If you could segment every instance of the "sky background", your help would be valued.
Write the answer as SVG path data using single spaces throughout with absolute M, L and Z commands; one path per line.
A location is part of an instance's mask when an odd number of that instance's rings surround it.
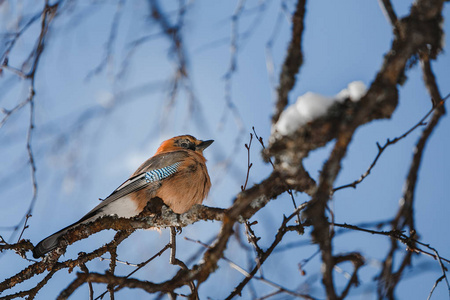
M 232 17 L 238 4 L 233 1 L 197 1 L 190 3 L 186 12 L 182 34 L 188 61 L 189 82 L 195 95 L 194 105 L 186 90 L 181 89 L 172 105 L 167 93 L 176 67 L 170 41 L 150 19 L 147 1 L 125 1 L 110 57 L 98 73 L 92 72 L 101 64 L 117 7 L 117 1 L 79 1 L 61 11 L 53 23 L 36 75 L 35 126 L 32 144 L 37 166 L 38 199 L 23 237 L 34 243 L 77 220 L 120 185 L 143 161 L 152 155 L 163 140 L 179 134 L 191 134 L 201 139 L 214 139 L 215 143 L 205 151 L 213 186 L 205 205 L 228 208 L 245 180 L 247 165 L 247 152 L 244 146 L 253 127 L 266 142 L 269 138 L 274 104 L 274 87 L 267 68 L 267 42 L 273 40 L 272 55 L 277 79 L 290 37 L 291 25 L 285 13 L 293 12 L 294 1 L 286 1 L 284 11 L 279 1 L 247 1 L 238 22 L 236 68 L 231 77 L 231 100 L 238 113 L 233 112 L 227 104 L 226 76 L 230 67 L 230 46 L 233 26 Z M 373 81 L 392 42 L 392 30 L 377 2 L 355 0 L 333 1 L 308 1 L 303 42 L 304 62 L 289 97 L 292 104 L 299 96 L 309 91 L 328 96 L 334 95 L 353 81 L 359 80 L 368 85 Z M 331 204 L 337 222 L 353 224 L 391 219 L 395 216 L 415 144 L 422 128 L 385 151 L 370 176 L 355 189 L 347 189 L 337 192 Z M 415 200 L 416 226 L 421 241 L 434 247 L 442 257 L 450 258 L 450 243 L 448 235 L 450 203 L 447 190 L 449 179 L 449 120 L 446 115 L 438 125 L 426 148 L 420 171 Z M 377 154 L 376 144 L 401 135 L 419 121 L 432 107 L 422 80 L 420 66 L 416 65 L 406 73 L 408 80 L 399 89 L 399 104 L 391 119 L 371 122 L 358 129 L 345 159 L 336 186 L 354 181 L 365 171 Z M 26 149 L 29 110 L 28 106 L 10 118 L 0 131 L 0 235 L 10 242 L 11 231 L 4 227 L 19 223 L 31 202 L 32 189 Z M 265 278 L 322 299 L 324 295 L 320 279 L 320 256 L 316 256 L 305 266 L 306 276 L 300 275 L 296 265 L 316 252 L 318 246 L 310 244 L 310 229 L 303 237 L 290 233 L 263 267 Z M 380 263 L 388 251 L 389 238 L 349 231 L 334 239 L 334 253 L 360 251 L 367 259 L 367 264 L 360 272 L 360 287 L 352 289 L 350 299 L 374 299 L 376 288 L 373 278 L 380 272 Z M 399 299 L 426 299 L 435 281 L 441 274 L 438 264 L 430 257 L 413 256 L 414 267 L 407 269 L 396 293 Z M 135 233 L 119 247 L 119 258 L 138 263 L 158 252 L 168 241 L 168 231 L 141 231 Z M 259 222 L 254 228 L 264 248 L 270 245 L 283 217 L 293 211 L 289 196 L 283 195 L 270 203 L 253 218 Z M 223 299 L 244 277 L 222 260 L 219 269 L 200 287 L 200 298 Z M 219 231 L 220 222 L 199 222 L 184 229 L 178 241 L 178 257 L 185 261 L 200 249 L 200 245 L 181 239 L 186 237 L 208 243 Z M 42 9 L 41 1 L 5 1 L 0 3 L 0 28 L 2 33 L 17 27 L 17 14 L 26 20 Z M 29 83 L 5 70 L 0 78 L 0 108 L 11 108 L 27 96 Z M 136 278 L 158 282 L 166 280 L 178 270 L 170 265 L 167 254 L 136 273 Z M 18 42 L 10 56 L 9 65 L 19 67 L 34 45 L 40 26 L 38 22 L 29 29 Z M 449 92 L 450 60 L 447 47 L 450 43 L 447 34 L 443 51 L 432 65 L 443 97 Z M 110 240 L 115 232 L 106 231 L 69 246 L 64 259 L 75 257 L 79 251 L 88 252 Z M 261 146 L 254 140 L 251 149 L 252 166 L 248 186 L 264 180 L 272 168 L 261 160 Z M 38 294 L 37 299 L 52 299 L 73 280 L 75 275 L 62 270 Z M 14 253 L 0 253 L 0 281 L 14 274 L 29 264 Z M 332 145 L 312 152 L 305 162 L 307 169 L 316 180 Z M 243 268 L 250 269 L 245 251 L 235 240 L 231 240 L 225 255 Z M 399 18 L 408 14 L 411 1 L 392 1 Z M 116 294 L 119 299 L 146 297 L 145 292 L 125 289 Z M 431 299 L 442 299 L 449 296 L 445 284 L 441 282 Z M 110 262 L 94 260 L 88 266 L 91 271 L 104 271 Z M 45 275 L 41 275 L 7 292 L 30 289 Z M 253 286 L 260 296 L 272 291 L 271 287 L 255 280 Z M 175 13 L 178 1 L 162 1 L 162 10 Z M 85 285 L 73 295 L 72 299 L 86 299 L 89 291 Z M 450 32 L 449 7 L 444 8 L 444 32 Z M 336 273 L 336 286 L 340 291 L 346 282 L 344 275 Z M 118 275 L 124 275 L 133 270 L 130 266 L 118 265 Z M 297 204 L 309 200 L 308 195 L 297 193 Z M 131 44 L 144 37 L 148 40 L 135 49 Z M 105 290 L 102 284 L 94 287 L 97 294 Z M 342 268 L 350 272 L 352 266 L 343 264 Z M 288 295 L 282 295 L 275 299 L 287 299 Z

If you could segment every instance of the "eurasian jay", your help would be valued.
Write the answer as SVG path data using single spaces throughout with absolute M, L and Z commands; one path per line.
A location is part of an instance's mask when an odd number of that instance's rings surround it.
M 206 166 L 206 161 L 202 151 L 212 144 L 214 140 L 201 141 L 190 135 L 182 135 L 164 141 L 153 156 L 146 161 L 122 184 L 110 195 L 78 221 L 49 236 L 37 244 L 33 251 L 33 257 L 38 258 L 58 247 L 60 237 L 69 230 L 80 224 L 91 222 L 104 215 L 114 215 L 125 218 L 131 218 L 142 212 L 148 202 L 155 198 L 159 198 L 176 213 L 180 214 L 186 212 L 195 204 L 200 204 L 207 196 L 211 186 L 210 178 Z

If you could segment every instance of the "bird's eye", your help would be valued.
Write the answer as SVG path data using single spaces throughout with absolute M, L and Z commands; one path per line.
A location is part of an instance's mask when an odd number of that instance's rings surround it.
M 177 140 L 175 144 L 179 147 L 192 150 L 195 151 L 195 143 L 192 142 L 186 139 L 182 139 L 184 140 Z

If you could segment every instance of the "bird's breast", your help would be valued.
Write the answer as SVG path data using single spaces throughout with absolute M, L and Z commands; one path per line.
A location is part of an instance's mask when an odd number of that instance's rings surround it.
M 176 213 L 180 214 L 186 212 L 195 204 L 201 204 L 208 194 L 211 186 L 210 180 L 205 163 L 196 162 L 195 164 L 190 164 L 170 178 L 166 180 L 156 192 L 156 196 L 162 199 L 166 205 L 167 205 Z

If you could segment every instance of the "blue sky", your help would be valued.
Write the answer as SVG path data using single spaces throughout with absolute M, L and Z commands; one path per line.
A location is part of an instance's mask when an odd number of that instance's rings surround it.
M 33 138 L 39 192 L 36 206 L 24 236 L 34 243 L 80 218 L 126 179 L 142 161 L 153 154 L 161 141 L 175 135 L 189 133 L 199 138 L 217 141 L 205 152 L 213 185 L 205 205 L 228 208 L 246 178 L 247 153 L 244 147 L 252 127 L 267 141 L 270 133 L 274 96 L 266 66 L 266 45 L 274 29 L 281 8 L 278 1 L 249 1 L 239 20 L 239 32 L 250 32 L 248 36 L 238 38 L 237 67 L 231 78 L 231 98 L 240 115 L 238 122 L 226 105 L 224 76 L 229 69 L 231 19 L 237 3 L 229 1 L 197 1 L 190 4 L 186 14 L 183 35 L 188 61 L 190 79 L 196 98 L 196 110 L 190 114 L 189 95 L 182 89 L 169 110 L 167 88 L 175 69 L 175 62 L 169 53 L 170 43 L 148 19 L 148 7 L 146 1 L 127 1 L 124 7 L 113 53 L 103 71 L 87 79 L 87 75 L 98 66 L 103 58 L 117 2 L 78 3 L 70 13 L 66 10 L 55 21 L 37 72 L 35 107 L 36 127 Z M 333 96 L 353 80 L 360 80 L 370 86 L 392 42 L 392 30 L 376 1 L 308 1 L 303 42 L 304 62 L 290 97 L 291 103 L 307 91 Z M 387 149 L 370 176 L 356 189 L 349 189 L 337 192 L 331 204 L 338 222 L 354 224 L 392 218 L 396 212 L 415 144 L 420 134 L 420 128 L 397 144 Z M 415 204 L 417 229 L 422 241 L 431 245 L 444 257 L 450 258 L 450 243 L 445 229 L 450 226 L 447 186 L 449 160 L 448 117 L 444 117 L 430 139 L 420 171 Z M 420 66 L 416 66 L 407 72 L 408 81 L 399 88 L 399 105 L 390 120 L 375 121 L 359 128 L 343 163 L 343 169 L 336 182 L 336 186 L 353 181 L 365 171 L 377 153 L 376 143 L 398 136 L 414 125 L 432 106 L 421 78 Z M 28 207 L 32 194 L 26 151 L 28 107 L 13 116 L 0 131 L 0 172 L 1 226 L 16 224 Z M 296 264 L 316 251 L 317 245 L 309 245 L 275 253 L 262 268 L 267 278 L 292 289 L 311 283 L 308 293 L 319 298 L 324 296 L 320 278 L 320 260 L 317 256 L 305 268 L 308 276 L 300 276 Z M 361 285 L 349 299 L 375 299 L 373 278 L 379 271 L 380 260 L 386 255 L 389 243 L 387 238 L 351 232 L 334 239 L 335 252 L 361 251 L 369 263 L 360 273 Z M 426 298 L 434 282 L 441 274 L 437 263 L 429 257 L 414 256 L 414 267 L 406 271 L 404 282 L 399 285 L 397 294 L 400 299 Z M 140 262 L 159 251 L 168 240 L 166 229 L 161 234 L 155 231 L 138 231 L 119 248 L 125 260 Z M 289 197 L 281 195 L 253 218 L 259 222 L 254 229 L 262 237 L 261 245 L 269 246 L 284 214 L 290 214 L 292 207 Z M 219 270 L 200 288 L 200 296 L 221 299 L 244 277 L 222 260 Z M 0 80 L 0 108 L 10 108 L 27 95 L 28 83 L 5 71 Z M 284 58 L 292 27 L 284 15 L 272 49 L 276 78 Z M 176 272 L 166 256 L 136 274 L 136 278 L 159 282 L 169 277 L 161 272 Z M 216 235 L 221 224 L 201 222 L 183 229 L 183 236 L 206 242 Z M 37 23 L 26 34 L 10 55 L 10 64 L 19 66 L 33 45 L 39 28 Z M 448 94 L 450 57 L 446 48 L 433 65 L 442 95 Z M 251 156 L 253 164 L 249 184 L 256 183 L 267 177 L 271 168 L 261 160 L 259 144 L 253 141 Z M 114 232 L 105 232 L 70 246 L 65 258 L 94 249 L 112 237 Z M 13 252 L 0 255 L 0 279 L 10 276 L 28 265 Z M 38 299 L 52 298 L 75 277 L 62 270 L 38 295 Z M 304 165 L 315 179 L 331 148 L 331 144 L 310 154 Z M 246 252 L 231 240 L 225 255 L 248 270 Z M 11 25 L 19 8 L 8 1 L 2 5 L 2 33 Z M 149 34 L 153 37 L 134 51 L 124 77 L 118 77 L 132 42 Z M 188 259 L 200 246 L 179 238 L 180 259 Z M 408 13 L 411 1 L 392 1 L 399 17 Z M 309 230 L 303 237 L 288 235 L 284 243 L 309 241 Z M 41 9 L 41 3 L 33 2 L 25 8 L 25 17 Z M 442 282 L 435 291 L 434 299 L 441 299 L 448 294 Z M 109 262 L 92 261 L 90 270 L 105 270 Z M 123 290 L 117 296 L 144 297 L 141 291 Z M 444 31 L 450 32 L 448 4 L 444 10 Z M 85 285 L 74 294 L 74 299 L 86 299 L 87 289 Z M 255 288 L 263 295 L 273 289 L 256 281 Z M 344 285 L 346 279 L 337 273 L 336 278 L 338 289 Z M 307 195 L 298 193 L 297 204 L 309 200 Z M 119 266 L 118 274 L 127 274 L 131 267 Z M 34 281 L 18 287 L 15 291 L 31 288 Z M 164 9 L 170 11 L 177 6 L 164 2 Z M 0 236 L 9 237 L 10 231 L 0 229 Z M 286 2 L 289 11 L 293 10 L 293 2 Z M 102 293 L 104 287 L 99 285 L 95 290 Z M 450 44 L 447 34 L 445 44 Z

